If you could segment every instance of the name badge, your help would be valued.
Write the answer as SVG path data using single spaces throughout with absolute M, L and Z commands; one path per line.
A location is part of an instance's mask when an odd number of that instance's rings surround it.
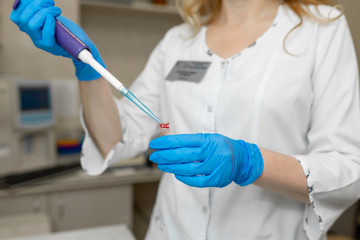
M 208 69 L 211 64 L 211 62 L 189 61 L 177 61 L 177 62 L 167 77 L 166 80 L 173 81 L 184 81 L 195 82 L 197 83 L 201 81 L 205 75 Z

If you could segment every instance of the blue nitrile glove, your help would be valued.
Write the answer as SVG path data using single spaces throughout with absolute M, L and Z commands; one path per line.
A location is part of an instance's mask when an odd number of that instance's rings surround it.
M 61 9 L 54 6 L 54 0 L 21 0 L 17 8 L 13 10 L 10 17 L 13 22 L 18 25 L 19 29 L 29 35 L 35 46 L 57 56 L 72 58 L 74 64 L 76 69 L 76 75 L 79 80 L 84 81 L 97 79 L 101 77 L 93 68 L 86 64 L 73 58 L 59 45 L 55 42 L 55 17 L 89 47 L 94 58 L 105 67 L 105 65 L 96 47 L 81 28 L 70 20 L 60 15 L 61 13 Z
M 150 147 L 158 151 L 155 152 L 150 155 L 150 160 L 158 164 L 158 168 L 162 171 L 173 173 L 178 180 L 190 186 L 197 187 L 225 187 L 233 181 L 241 186 L 245 186 L 252 183 L 262 174 L 263 168 L 263 160 L 259 149 L 255 144 L 251 144 L 241 140 L 234 140 L 219 134 L 184 134 L 180 135 L 170 135 L 157 138 L 150 142 Z

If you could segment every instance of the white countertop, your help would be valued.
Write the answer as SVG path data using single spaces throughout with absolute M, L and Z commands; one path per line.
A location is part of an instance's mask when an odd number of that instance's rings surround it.
M 101 240 L 135 240 L 134 236 L 127 226 L 122 224 L 120 225 L 114 225 L 110 226 L 100 227 L 70 231 L 54 233 L 52 234 L 41 235 L 29 237 L 11 238 L 11 240 Z
M 90 176 L 81 170 L 66 175 L 48 179 L 49 180 L 43 180 L 26 186 L 0 190 L 0 198 L 7 197 L 45 193 L 50 193 L 62 191 L 68 191 L 80 189 L 84 189 L 113 186 L 119 186 L 129 184 L 152 182 L 159 181 L 163 173 L 154 168 L 143 167 L 141 168 L 124 168 L 111 170 L 99 176 Z

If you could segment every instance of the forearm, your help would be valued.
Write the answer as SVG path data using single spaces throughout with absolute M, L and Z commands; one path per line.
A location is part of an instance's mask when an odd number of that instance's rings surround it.
M 305 175 L 301 166 L 299 162 L 294 158 L 290 156 L 274 152 L 266 149 L 260 148 L 261 153 L 263 157 L 264 165 L 263 174 L 253 183 L 256 185 L 263 188 L 279 193 L 288 197 L 302 202 L 309 203 L 307 184 Z
M 104 159 L 111 149 L 120 141 L 122 141 L 122 136 L 121 125 L 116 105 L 109 85 L 105 79 L 101 78 L 100 79 L 91 81 L 80 81 L 80 93 L 83 110 L 84 119 L 90 134 L 102 155 Z

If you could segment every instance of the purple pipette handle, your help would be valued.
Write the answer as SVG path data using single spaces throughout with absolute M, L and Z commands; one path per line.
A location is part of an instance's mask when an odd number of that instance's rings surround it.
M 12 8 L 15 9 L 16 9 L 20 2 L 20 0 L 16 0 L 14 3 Z
M 64 48 L 72 57 L 78 60 L 80 60 L 78 57 L 79 53 L 86 48 L 89 52 L 90 51 L 89 47 L 84 43 L 68 29 L 63 25 L 60 21 L 56 20 L 55 37 L 56 40 L 58 44 Z
M 79 60 L 78 56 L 81 51 L 85 49 L 86 49 L 90 51 L 90 48 L 85 44 L 76 36 L 68 29 L 58 20 L 56 18 L 55 38 L 56 42 L 62 47 L 74 58 L 78 60 Z M 20 2 L 20 0 L 16 0 L 13 5 L 13 9 L 17 8 Z

